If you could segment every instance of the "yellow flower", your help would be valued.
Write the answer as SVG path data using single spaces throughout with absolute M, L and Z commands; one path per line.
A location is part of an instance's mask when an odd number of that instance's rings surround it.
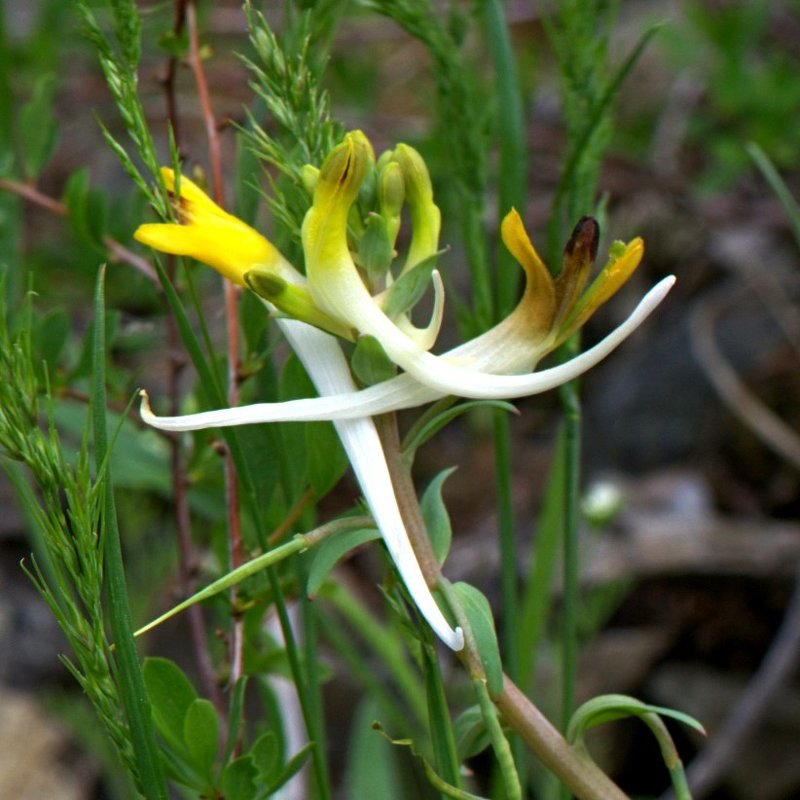
M 352 338 L 351 330 L 328 317 L 316 308 L 305 286 L 305 279 L 264 236 L 236 217 L 224 211 L 188 178 L 181 176 L 176 206 L 179 222 L 142 224 L 133 234 L 136 240 L 162 252 L 193 258 L 212 267 L 228 280 L 240 286 L 249 286 L 260 296 L 287 315 L 307 322 L 344 338 Z M 174 194 L 176 186 L 174 170 L 165 167 L 160 170 L 167 189 Z
M 501 223 L 501 238 L 509 251 L 521 265 L 526 275 L 526 285 L 523 297 L 508 319 L 508 327 L 516 328 L 520 332 L 528 329 L 530 338 L 541 337 L 540 356 L 556 348 L 583 326 L 597 309 L 611 298 L 630 277 L 638 266 L 644 254 L 644 244 L 642 238 L 636 238 L 627 244 L 615 242 L 607 263 L 587 290 L 583 291 L 596 255 L 599 228 L 593 218 L 585 217 L 578 222 L 566 247 L 561 270 L 554 279 L 531 243 L 518 212 L 513 207 Z
M 285 272 L 294 270 L 271 243 L 255 230 L 217 205 L 194 183 L 181 175 L 176 207 L 179 223 L 142 224 L 133 235 L 135 239 L 157 250 L 175 255 L 190 256 L 211 266 L 232 282 L 241 286 L 245 285 L 245 273 L 257 266 L 286 278 Z M 169 192 L 175 193 L 175 175 L 173 170 L 165 167 L 160 171 Z

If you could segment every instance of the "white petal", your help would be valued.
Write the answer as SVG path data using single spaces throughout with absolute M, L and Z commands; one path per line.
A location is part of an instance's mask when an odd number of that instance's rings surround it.
M 443 392 L 421 384 L 408 373 L 360 391 L 275 403 L 264 403 L 175 417 L 157 417 L 152 414 L 144 396 L 141 413 L 147 423 L 164 430 L 180 431 L 245 424 L 288 421 L 339 420 L 374 415 L 422 405 L 445 396 Z M 486 396 L 492 399 L 510 399 L 548 391 L 588 370 L 607 356 L 642 323 L 664 298 L 674 283 L 674 276 L 668 276 L 648 292 L 628 318 L 601 342 L 570 361 L 552 368 L 524 375 L 497 376 L 474 370 L 490 370 L 495 357 L 494 349 L 503 343 L 493 342 L 492 349 L 487 348 L 487 333 L 450 351 L 442 357 L 469 363 L 469 367 L 460 368 L 460 372 L 472 371 L 485 384 Z
M 523 375 L 497 375 L 476 371 L 474 363 L 468 367 L 456 365 L 446 356 L 435 356 L 418 348 L 376 307 L 364 306 L 359 307 L 360 318 L 356 324 L 361 332 L 375 336 L 391 359 L 421 383 L 443 394 L 478 399 L 508 399 L 544 392 L 575 378 L 604 358 L 637 328 L 663 299 L 674 283 L 674 277 L 670 276 L 651 289 L 627 320 L 596 346 L 565 363 L 550 369 Z M 449 355 L 463 357 L 465 348 Z
M 391 556 L 409 592 L 420 611 L 436 633 L 451 649 L 458 651 L 464 647 L 463 631 L 450 626 L 433 598 L 416 559 L 401 517 L 380 439 L 372 419 L 363 417 L 357 419 L 339 420 L 334 423 L 366 500 Z M 337 342 L 333 337 L 303 323 L 292 320 L 280 320 L 279 324 L 293 349 L 303 363 L 320 394 L 355 392 L 355 388 L 347 362 Z
M 445 287 L 439 271 L 434 269 L 431 276 L 434 290 L 433 307 L 429 324 L 423 329 L 414 326 L 406 315 L 401 315 L 396 324 L 421 350 L 430 350 L 438 337 L 444 317 Z

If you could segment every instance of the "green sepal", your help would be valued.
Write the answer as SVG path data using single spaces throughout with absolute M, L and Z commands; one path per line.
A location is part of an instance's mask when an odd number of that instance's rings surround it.
M 383 216 L 371 212 L 368 216 L 364 232 L 359 241 L 357 256 L 357 264 L 371 277 L 380 277 L 390 268 L 394 255 L 393 243 L 390 238 L 387 223 Z
M 322 312 L 314 303 L 306 287 L 290 283 L 270 270 L 256 268 L 248 271 L 244 277 L 245 283 L 255 294 L 269 302 L 287 317 L 300 320 L 341 338 L 352 340 L 354 335 L 351 330 Z
M 396 365 L 388 357 L 378 339 L 369 335 L 365 335 L 358 338 L 350 360 L 352 371 L 361 383 L 367 387 L 390 379 L 396 376 L 397 372 Z

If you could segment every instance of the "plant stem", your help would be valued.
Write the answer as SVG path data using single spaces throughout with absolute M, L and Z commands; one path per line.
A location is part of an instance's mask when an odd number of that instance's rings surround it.
M 564 469 L 563 581 L 564 585 L 562 621 L 562 730 L 565 730 L 574 709 L 578 648 L 578 617 L 580 568 L 579 557 L 579 514 L 581 423 L 580 401 L 577 388 L 573 382 L 563 387 L 562 396 L 565 414 L 564 429 L 565 462 Z
M 584 752 L 571 746 L 552 724 L 548 721 L 508 676 L 504 676 L 503 691 L 494 700 L 506 723 L 520 736 L 530 749 L 574 794 L 580 800 L 627 800 L 627 796 L 613 782 Z M 448 583 L 443 577 L 431 546 L 424 524 L 408 466 L 400 449 L 396 418 L 393 413 L 374 418 L 384 446 L 387 463 L 395 489 L 398 503 L 414 551 L 426 580 L 431 588 L 440 588 L 450 599 L 453 595 L 447 589 Z M 465 627 L 465 648 L 457 654 L 472 679 L 485 679 L 479 653 L 469 630 Z M 463 628 L 463 622 L 458 610 L 454 609 Z
M 200 49 L 196 4 L 195 0 L 190 0 L 185 7 L 186 21 L 189 38 L 189 62 L 194 78 L 207 136 L 214 201 L 224 209 L 224 190 L 220 141 L 216 118 L 212 107 Z M 231 407 L 238 405 L 239 399 L 239 348 L 237 290 L 231 282 L 223 281 L 227 340 L 228 390 L 228 402 Z M 230 451 L 224 454 L 224 467 L 230 566 L 235 570 L 243 563 L 242 540 L 238 484 L 235 466 Z M 230 657 L 230 682 L 233 686 L 243 674 L 244 621 L 237 617 L 232 622 Z

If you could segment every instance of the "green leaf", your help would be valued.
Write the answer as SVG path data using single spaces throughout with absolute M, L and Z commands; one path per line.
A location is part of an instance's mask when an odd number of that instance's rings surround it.
M 114 497 L 112 477 L 107 458 L 109 448 L 106 413 L 106 380 L 105 367 L 107 356 L 105 301 L 105 267 L 98 271 L 94 300 L 94 322 L 92 340 L 92 386 L 91 409 L 95 464 L 100 480 L 104 481 L 103 504 L 103 537 L 111 630 L 116 646 L 116 664 L 118 668 L 119 687 L 130 728 L 130 737 L 143 792 L 149 800 L 167 798 L 167 789 L 152 717 L 153 711 L 148 699 L 138 654 L 135 647 L 127 594 L 127 586 Z
M 395 377 L 397 373 L 396 365 L 388 357 L 379 341 L 374 336 L 360 336 L 356 342 L 350 362 L 353 372 L 364 385 L 370 386 Z
M 380 800 L 403 800 L 402 781 L 399 769 L 396 750 L 384 736 L 377 735 L 370 725 L 379 714 L 379 705 L 367 695 L 359 704 L 355 718 L 350 728 L 350 737 L 347 750 L 347 762 L 345 770 L 346 784 L 345 796 L 349 798 L 380 798 Z
M 675 710 L 646 704 L 634 698 L 622 695 L 605 695 L 592 699 L 578 708 L 570 721 L 567 731 L 567 740 L 582 747 L 584 733 L 591 728 L 609 721 L 630 717 L 637 717 L 645 723 L 657 740 L 665 764 L 669 772 L 674 792 L 677 800 L 692 800 L 682 762 L 668 729 L 662 720 L 663 716 L 673 718 L 705 734 L 704 728 L 698 721 L 686 714 Z
M 196 769 L 210 781 L 213 775 L 214 762 L 217 754 L 218 740 L 218 718 L 216 710 L 211 702 L 205 699 L 197 698 L 189 705 L 183 723 L 183 737 L 186 748 Z
M 308 457 L 308 479 L 313 489 L 317 500 L 325 496 L 338 482 L 346 470 L 349 463 L 338 436 L 332 424 L 327 422 L 312 422 L 305 425 L 306 444 Z
M 479 754 L 490 745 L 490 737 L 485 724 L 480 706 L 474 704 L 460 714 L 454 723 L 454 728 L 458 757 L 462 761 Z
M 55 373 L 58 366 L 59 360 L 69 336 L 70 325 L 68 316 L 64 308 L 55 308 L 38 320 L 33 336 L 34 356 L 37 363 L 42 361 L 46 363 L 51 376 Z M 82 419 L 85 425 L 85 408 Z
M 460 582 L 453 585 L 452 589 L 468 620 L 486 674 L 489 691 L 493 697 L 501 695 L 503 687 L 503 670 L 493 617 L 490 605 L 486 597 L 476 588 L 464 582 Z
M 104 194 L 90 188 L 89 173 L 86 168 L 81 168 L 70 175 L 64 190 L 64 202 L 67 208 L 69 223 L 75 234 L 80 240 L 88 243 L 101 252 L 105 252 L 103 237 L 106 231 L 107 209 Z
M 276 778 L 269 785 L 269 792 L 272 793 L 276 791 L 285 784 L 300 771 L 314 748 L 314 742 L 309 742 L 300 750 L 285 764 Z
M 573 743 L 581 739 L 587 730 L 608 722 L 630 717 L 643 717 L 650 714 L 672 718 L 696 730 L 705 735 L 705 730 L 701 723 L 689 715 L 676 710 L 644 703 L 632 697 L 616 694 L 610 694 L 593 698 L 579 707 L 571 718 L 567 731 L 567 739 Z
M 190 707 L 198 697 L 195 689 L 182 671 L 173 661 L 164 658 L 152 657 L 146 659 L 143 666 L 144 681 L 153 711 L 153 715 L 156 726 L 163 737 L 182 751 L 184 740 L 184 722 Z
M 435 649 L 431 642 L 431 635 L 428 633 L 428 641 L 423 643 L 422 652 L 422 664 L 424 675 L 428 713 L 429 733 L 434 760 L 434 764 L 439 775 L 449 784 L 456 787 L 460 786 L 461 778 L 455 738 L 446 696 L 443 678 Z
M 309 571 L 306 587 L 307 594 L 311 597 L 315 596 L 321 587 L 328 575 L 338 562 L 354 549 L 366 543 L 380 538 L 379 530 L 372 528 L 348 531 L 326 539 L 314 549 L 312 562 Z
M 253 800 L 257 792 L 258 771 L 251 755 L 245 755 L 227 764 L 223 771 L 221 779 L 221 786 L 225 800 Z
M 509 402 L 494 400 L 478 400 L 465 402 L 452 406 L 452 397 L 442 402 L 449 405 L 441 411 L 437 409 L 438 404 L 432 407 L 430 416 L 427 412 L 414 427 L 410 430 L 403 443 L 403 452 L 408 457 L 413 457 L 416 450 L 452 421 L 464 413 L 477 408 L 495 408 L 517 414 L 517 408 Z
M 385 312 L 390 318 L 394 318 L 414 307 L 424 294 L 431 282 L 431 275 L 436 266 L 439 256 L 446 251 L 442 250 L 422 260 L 407 272 L 401 275 L 392 285 L 388 291 L 385 307 Z
M 231 694 L 230 704 L 228 716 L 228 734 L 225 749 L 223 754 L 222 763 L 228 762 L 239 739 L 240 728 L 242 720 L 242 715 L 244 700 L 248 682 L 247 676 L 243 676 L 236 683 Z
M 257 738 L 250 751 L 250 754 L 256 766 L 262 783 L 270 784 L 279 777 L 281 766 L 281 752 L 280 743 L 274 731 L 267 731 Z
M 31 98 L 22 108 L 20 112 L 18 133 L 22 146 L 24 172 L 27 179 L 32 181 L 37 178 L 52 156 L 58 141 L 58 128 L 52 109 L 55 90 L 55 75 L 41 75 L 37 81 Z
M 433 787 L 445 797 L 455 800 L 487 800 L 481 796 L 473 794 L 459 788 L 444 780 L 433 768 L 424 756 L 420 754 L 413 740 L 409 739 L 394 739 L 388 736 L 377 721 L 372 727 L 389 740 L 393 745 L 408 747 L 412 753 L 422 764 L 426 777 Z
M 452 530 L 449 515 L 442 497 L 442 489 L 444 481 L 456 470 L 455 466 L 442 471 L 430 482 L 423 495 L 420 503 L 420 507 L 434 553 L 439 564 L 443 564 L 448 554 L 452 538 Z

